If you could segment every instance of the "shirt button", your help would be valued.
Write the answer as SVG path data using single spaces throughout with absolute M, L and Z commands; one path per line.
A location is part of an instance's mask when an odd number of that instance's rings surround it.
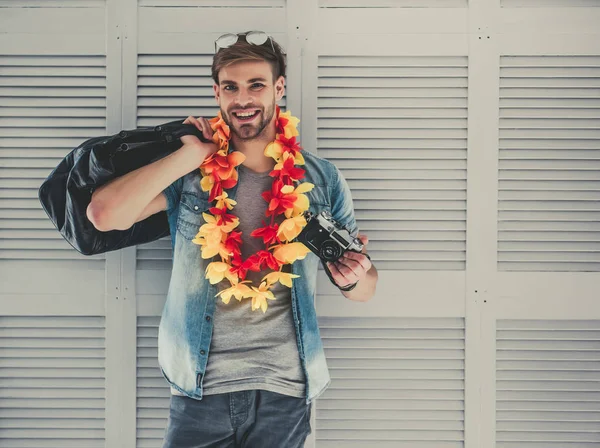
M 200 353 L 201 355 L 205 355 L 206 354 L 205 350 L 201 350 Z
M 210 316 L 206 316 L 206 321 L 209 322 L 210 322 L 211 318 Z
M 194 210 L 198 210 L 200 208 L 197 206 L 198 205 L 194 206 Z

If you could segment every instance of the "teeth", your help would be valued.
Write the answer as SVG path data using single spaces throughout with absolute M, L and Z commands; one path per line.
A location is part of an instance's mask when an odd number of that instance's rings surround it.
M 245 113 L 236 113 L 236 116 L 241 117 L 249 117 L 255 114 L 255 112 L 247 112 Z

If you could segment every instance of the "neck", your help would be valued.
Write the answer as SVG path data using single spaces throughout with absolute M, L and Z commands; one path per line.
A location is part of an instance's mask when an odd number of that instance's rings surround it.
M 243 164 L 246 168 L 256 172 L 264 172 L 272 170 L 276 164 L 273 159 L 264 155 L 264 151 L 267 145 L 275 140 L 276 134 L 275 123 L 273 120 L 264 130 L 260 135 L 253 139 L 249 140 L 242 140 L 233 133 L 231 137 L 231 142 L 235 150 L 244 154 L 246 158 Z

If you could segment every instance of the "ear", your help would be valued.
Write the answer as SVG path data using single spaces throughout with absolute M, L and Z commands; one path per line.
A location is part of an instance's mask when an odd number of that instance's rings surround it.
M 216 99 L 217 104 L 220 104 L 220 88 L 217 84 L 213 84 L 213 88 L 215 96 L 215 101 Z
M 280 76 L 275 83 L 275 87 L 276 101 L 277 101 L 281 100 L 285 93 L 285 78 L 282 76 Z

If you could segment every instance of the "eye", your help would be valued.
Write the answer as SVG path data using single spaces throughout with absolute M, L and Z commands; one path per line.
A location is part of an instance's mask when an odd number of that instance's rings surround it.
M 227 85 L 222 88 L 226 91 L 235 91 L 236 87 L 232 85 Z
M 264 84 L 260 83 L 255 83 L 251 86 L 254 90 L 258 90 L 264 87 Z

